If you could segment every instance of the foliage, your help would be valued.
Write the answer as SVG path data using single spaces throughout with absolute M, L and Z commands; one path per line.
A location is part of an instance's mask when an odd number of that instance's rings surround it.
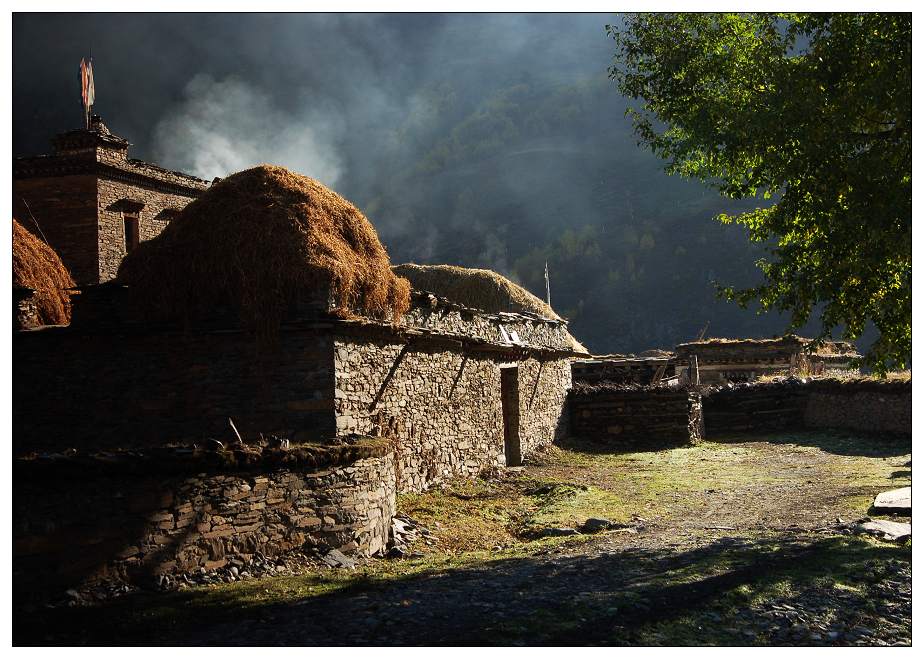
M 805 324 L 815 308 L 821 308 L 821 340 L 842 326 L 845 338 L 857 339 L 871 321 L 880 333 L 865 361 L 879 372 L 909 364 L 911 351 L 911 15 L 872 14 L 631 14 L 621 26 L 606 26 L 618 49 L 610 74 L 626 97 L 641 102 L 629 110 L 639 141 L 668 162 L 667 173 L 700 179 L 731 199 L 762 198 L 774 201 L 735 215 L 719 215 L 721 222 L 745 225 L 752 241 L 766 245 L 771 257 L 757 261 L 765 280 L 755 287 L 723 292 L 744 307 L 757 299 L 763 310 L 776 309 L 791 313 L 791 330 Z

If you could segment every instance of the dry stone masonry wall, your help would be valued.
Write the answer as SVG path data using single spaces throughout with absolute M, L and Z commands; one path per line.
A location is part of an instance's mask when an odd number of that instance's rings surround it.
M 368 434 L 392 437 L 396 443 L 399 491 L 419 491 L 434 482 L 456 476 L 474 476 L 486 467 L 503 465 L 505 461 L 500 368 L 505 362 L 493 357 L 446 349 L 376 340 L 341 337 L 335 341 L 335 403 L 338 435 Z M 570 365 L 564 359 L 542 361 L 533 358 L 511 364 L 519 367 L 518 380 L 521 450 L 525 453 L 552 442 L 563 430 L 561 419 L 570 377 Z
M 839 380 L 822 380 L 810 387 L 805 415 L 805 425 L 810 428 L 833 428 L 875 433 L 885 432 L 910 436 L 912 429 L 912 412 L 911 381 Z
M 316 470 L 295 467 L 244 473 L 201 473 L 187 476 L 158 472 L 155 466 L 120 473 L 114 468 L 62 478 L 60 464 L 53 470 L 34 465 L 20 465 L 13 519 L 13 572 L 16 588 L 35 594 L 49 594 L 101 581 L 149 582 L 152 575 L 185 573 L 224 566 L 232 559 L 249 560 L 257 551 L 271 559 L 293 549 L 320 545 L 366 556 L 382 552 L 388 541 L 395 504 L 393 453 L 387 450 L 355 462 Z
M 521 345 L 550 350 L 571 350 L 573 345 L 567 331 L 567 323 L 514 313 L 487 314 L 456 305 L 439 298 L 425 294 L 418 297 L 410 311 L 405 315 L 402 322 L 406 325 L 445 335 L 461 335 L 489 342 Z
M 715 387 L 705 390 L 703 403 L 706 431 L 710 435 L 761 430 L 804 429 L 837 429 L 875 433 L 882 432 L 911 435 L 911 382 L 879 380 L 870 378 L 843 379 L 825 378 L 811 380 L 788 378 L 763 383 L 747 383 Z
M 98 236 L 99 266 L 98 281 L 104 282 L 115 278 L 119 267 L 126 254 L 124 212 L 137 212 L 140 240 L 145 241 L 155 237 L 165 228 L 172 217 L 172 213 L 185 207 L 194 197 L 189 194 L 178 194 L 165 192 L 153 186 L 101 178 L 97 184 L 98 206 Z M 131 204 L 126 206 L 126 200 L 130 200 Z
M 570 395 L 571 424 L 575 436 L 599 442 L 607 446 L 622 448 L 645 446 L 659 448 L 665 445 L 685 445 L 698 443 L 703 436 L 701 396 L 697 391 L 674 387 L 644 387 L 603 384 L 596 386 L 581 386 L 573 388 Z

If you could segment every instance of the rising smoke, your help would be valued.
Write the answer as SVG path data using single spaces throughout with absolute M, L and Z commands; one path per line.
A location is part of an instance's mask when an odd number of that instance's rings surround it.
M 763 320 L 714 300 L 711 276 L 739 285 L 754 283 L 754 256 L 741 232 L 715 226 L 708 219 L 727 203 L 697 184 L 666 178 L 660 162 L 636 146 L 622 99 L 605 75 L 615 50 L 603 27 L 619 19 L 603 15 L 499 15 L 15 14 L 13 20 L 13 144 L 15 156 L 46 152 L 51 134 L 77 125 L 80 117 L 76 65 L 92 48 L 99 112 L 112 130 L 131 139 L 133 156 L 211 179 L 263 162 L 283 165 L 324 182 L 358 205 L 373 222 L 394 261 L 440 262 L 492 268 L 542 294 L 544 262 L 549 260 L 557 309 L 574 319 L 573 330 L 593 349 L 603 352 L 643 349 L 687 340 L 710 318 L 712 331 L 728 334 L 774 334 L 784 326 L 778 318 Z
M 275 107 L 269 94 L 237 78 L 217 80 L 206 74 L 198 74 L 185 86 L 183 101 L 171 107 L 155 127 L 153 138 L 156 160 L 207 179 L 242 170 L 261 163 L 281 163 L 296 171 L 305 172 L 329 186 L 336 186 L 341 176 L 343 165 L 334 138 L 342 134 L 344 123 L 335 116 L 306 107 L 290 114 Z

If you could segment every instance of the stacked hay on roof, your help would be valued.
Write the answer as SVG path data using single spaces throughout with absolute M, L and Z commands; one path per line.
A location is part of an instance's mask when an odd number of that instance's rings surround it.
M 524 288 L 491 270 L 467 268 L 449 265 L 422 265 L 407 263 L 392 267 L 396 274 L 407 279 L 415 289 L 429 292 L 467 307 L 491 313 L 528 313 L 552 320 L 562 320 L 550 306 Z M 572 336 L 570 339 L 575 352 L 588 353 L 587 349 Z
M 73 279 L 56 252 L 45 242 L 29 231 L 14 218 L 12 242 L 13 280 L 14 293 L 18 291 L 18 308 L 15 312 L 14 322 L 18 328 L 30 328 L 46 325 L 67 325 L 71 320 L 71 305 L 69 289 L 75 286 Z
M 410 306 L 410 285 L 392 273 L 389 258 L 371 223 L 355 206 L 319 182 L 277 166 L 263 165 L 230 176 L 214 184 L 199 198 L 187 205 L 157 238 L 143 243 L 122 262 L 117 279 L 134 290 L 133 297 L 145 301 L 152 316 L 163 321 L 190 321 L 206 316 L 216 308 L 234 308 L 243 323 L 265 338 L 272 338 L 293 301 L 331 295 L 334 312 L 346 316 L 354 314 L 397 322 Z
M 412 286 L 417 290 L 426 291 L 453 301 L 459 304 L 491 313 L 509 312 L 518 313 L 532 313 L 547 319 L 560 320 L 559 316 L 543 301 L 522 287 L 493 271 L 448 265 L 422 265 L 407 263 L 392 268 L 396 274 L 409 280 Z

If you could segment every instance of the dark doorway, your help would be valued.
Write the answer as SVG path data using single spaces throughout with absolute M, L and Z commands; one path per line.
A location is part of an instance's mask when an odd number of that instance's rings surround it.
M 125 244 L 125 250 L 126 254 L 132 252 L 138 245 L 140 241 L 139 222 L 139 218 L 137 213 L 127 213 L 123 213 Z
M 504 431 L 504 447 L 507 466 L 518 466 L 522 464 L 519 429 L 518 367 L 501 367 L 501 388 Z

